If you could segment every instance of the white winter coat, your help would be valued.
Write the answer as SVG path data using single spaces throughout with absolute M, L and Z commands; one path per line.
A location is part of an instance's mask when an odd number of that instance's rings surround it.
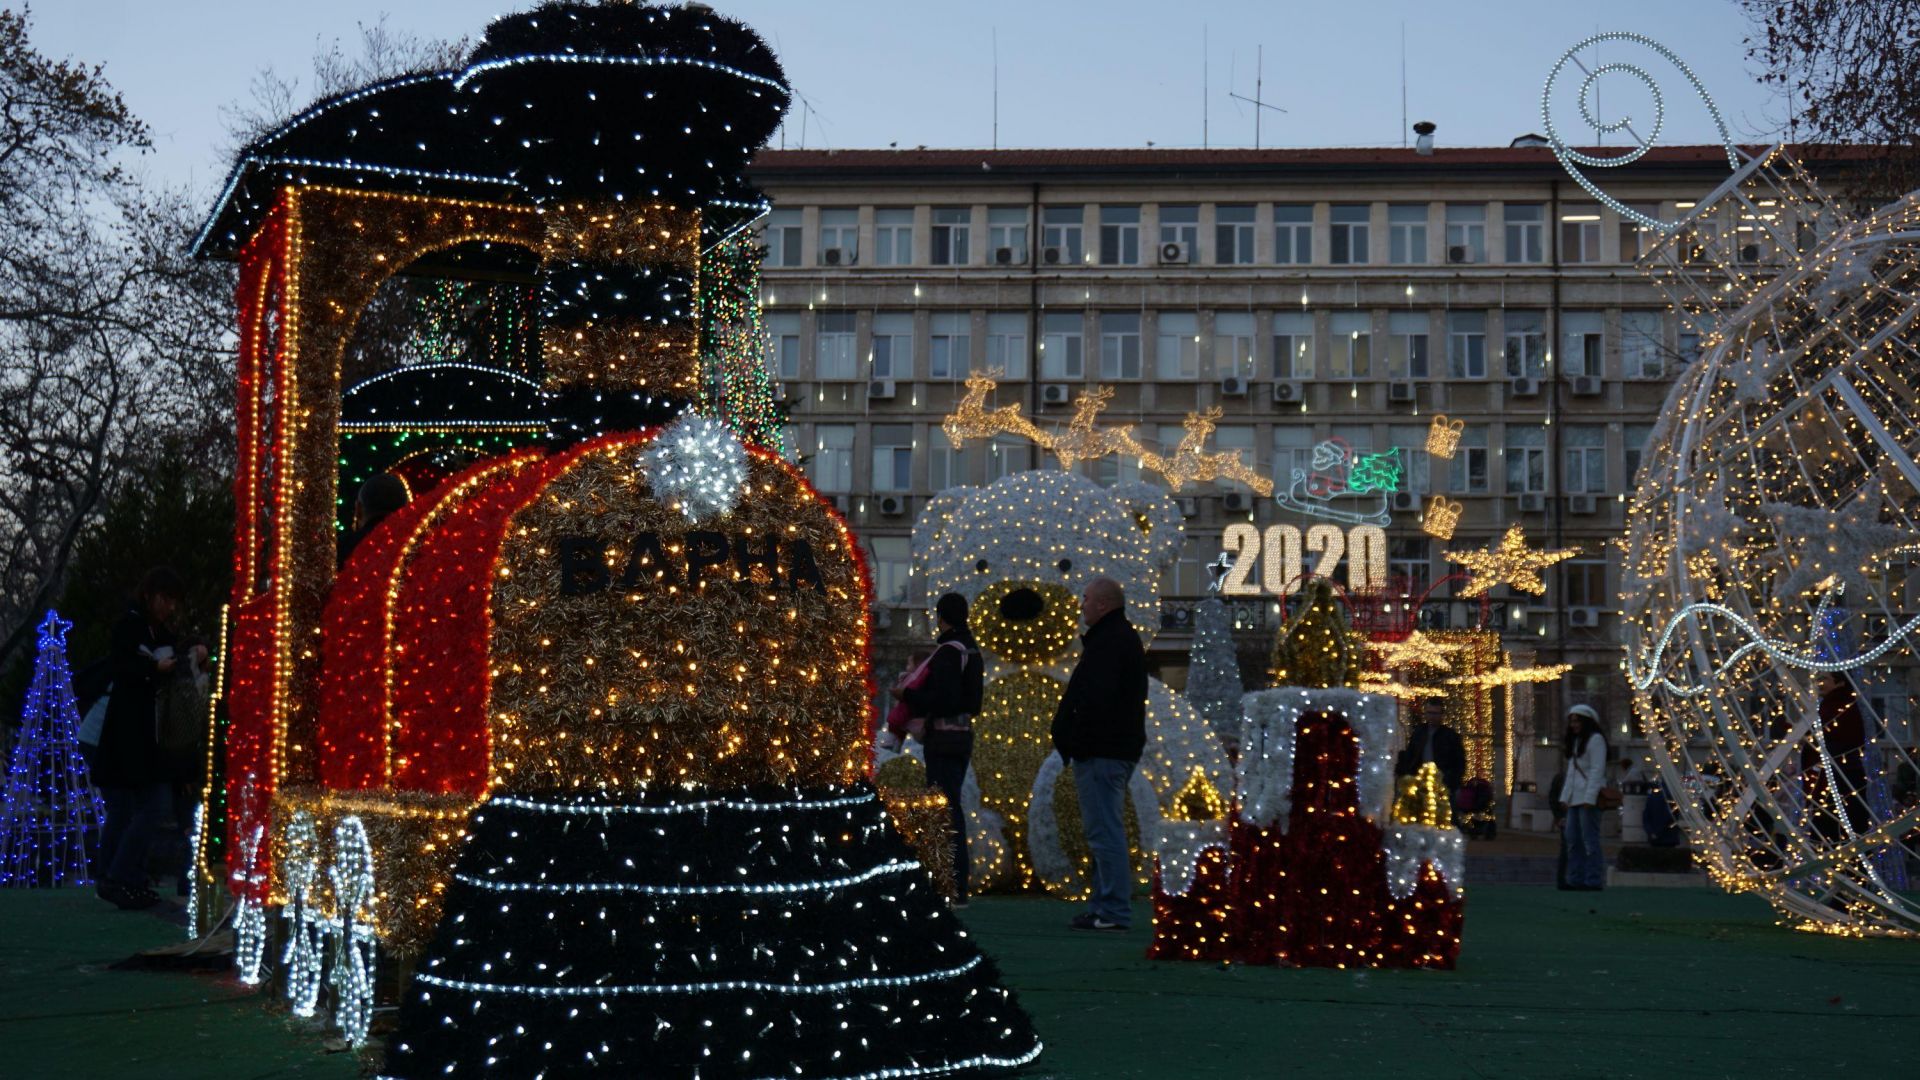
M 1569 757 L 1562 789 L 1562 800 L 1568 807 L 1595 804 L 1600 790 L 1607 779 L 1606 742 L 1597 732 L 1588 737 L 1583 751 Z

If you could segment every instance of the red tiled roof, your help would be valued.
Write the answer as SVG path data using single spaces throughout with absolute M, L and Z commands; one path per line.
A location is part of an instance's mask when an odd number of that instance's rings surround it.
M 968 172 L 1003 170 L 1063 171 L 1220 169 L 1238 171 L 1266 167 L 1339 168 L 1393 166 L 1477 167 L 1558 166 L 1550 147 L 1437 147 L 1430 156 L 1403 147 L 1355 147 L 1247 149 L 932 149 L 760 150 L 752 169 L 767 172 L 839 171 Z M 1639 163 L 1675 167 L 1724 164 L 1725 150 L 1713 145 L 1655 146 Z M 1802 160 L 1865 161 L 1873 156 L 1877 147 L 1846 144 L 1821 144 L 1790 147 Z M 1623 146 L 1579 148 L 1593 154 L 1621 154 Z M 1751 154 L 1766 148 L 1755 145 L 1745 148 Z

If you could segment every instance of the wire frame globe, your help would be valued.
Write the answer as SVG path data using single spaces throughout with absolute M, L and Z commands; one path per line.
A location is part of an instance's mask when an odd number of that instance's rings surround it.
M 1920 811 L 1915 810 L 1915 727 L 1910 717 L 1920 630 L 1920 425 L 1913 419 L 1920 401 L 1920 201 L 1912 195 L 1863 216 L 1850 215 L 1820 192 L 1802 168 L 1778 148 L 1752 159 L 1655 242 L 1642 264 L 1664 285 L 1686 322 L 1701 330 L 1702 354 L 1679 377 L 1644 453 L 1629 515 L 1622 592 L 1627 670 L 1656 765 L 1700 862 L 1722 886 L 1763 894 L 1792 926 L 1843 934 L 1920 935 Z

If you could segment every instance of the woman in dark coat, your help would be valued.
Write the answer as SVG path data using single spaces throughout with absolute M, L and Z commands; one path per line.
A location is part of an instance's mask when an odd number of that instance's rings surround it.
M 966 598 L 954 592 L 941 596 L 936 606 L 939 645 L 921 687 L 891 692 L 925 722 L 922 738 L 925 749 L 925 765 L 929 783 L 941 790 L 948 800 L 954 843 L 955 907 L 966 907 L 969 885 L 967 823 L 962 801 L 963 784 L 969 767 L 973 740 L 971 721 L 982 706 L 984 659 L 968 625 L 969 610 Z
M 101 788 L 107 811 L 96 869 L 99 896 L 124 909 L 145 908 L 159 901 L 147 884 L 147 857 L 153 837 L 171 812 L 171 784 L 158 744 L 155 706 L 163 684 L 186 666 L 174 653 L 175 639 L 171 624 L 186 589 L 175 571 L 162 567 L 151 570 L 138 586 L 133 604 L 114 627 L 109 656 L 111 687 L 93 773 L 95 783 Z

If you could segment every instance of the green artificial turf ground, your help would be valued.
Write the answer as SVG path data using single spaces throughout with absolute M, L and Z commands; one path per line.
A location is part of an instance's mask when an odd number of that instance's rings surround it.
M 1780 930 L 1763 902 L 1704 889 L 1618 889 L 1598 894 L 1563 893 L 1544 887 L 1486 885 L 1470 889 L 1462 961 L 1457 972 L 1279 970 L 1146 962 L 1145 904 L 1128 936 L 1075 933 L 1064 928 L 1073 906 L 1039 899 L 990 898 L 976 901 L 964 917 L 1032 1013 L 1047 1044 L 1030 1080 L 1283 1077 L 1627 1077 L 1820 1075 L 1912 1078 L 1920 1069 L 1920 942 L 1844 940 Z M 142 948 L 176 941 L 177 929 L 151 916 L 114 913 L 89 893 L 0 890 L 0 1076 L 171 1078 L 349 1078 L 359 1074 L 353 1055 L 324 1053 L 319 1038 L 224 977 L 108 971 L 104 965 Z

